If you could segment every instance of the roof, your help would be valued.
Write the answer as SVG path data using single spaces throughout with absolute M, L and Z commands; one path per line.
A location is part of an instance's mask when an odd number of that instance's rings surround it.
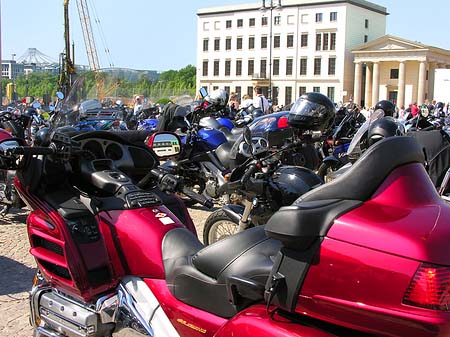
M 386 7 L 381 6 L 368 1 L 362 0 L 283 0 L 282 7 L 304 7 L 309 6 L 328 5 L 332 5 L 342 3 L 346 3 L 367 9 L 384 15 L 388 15 Z M 205 8 L 201 8 L 197 10 L 197 15 L 200 16 L 208 15 L 221 14 L 229 12 L 250 11 L 257 10 L 261 8 L 261 4 L 259 1 L 258 3 L 244 4 L 229 6 L 211 7 Z

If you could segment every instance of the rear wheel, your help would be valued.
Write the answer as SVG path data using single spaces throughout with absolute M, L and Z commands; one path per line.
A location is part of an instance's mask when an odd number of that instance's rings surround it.
M 220 209 L 211 213 L 207 219 L 206 218 L 203 234 L 203 241 L 205 245 L 208 245 L 227 237 L 236 233 L 239 226 L 238 222 L 234 221 L 227 213 Z

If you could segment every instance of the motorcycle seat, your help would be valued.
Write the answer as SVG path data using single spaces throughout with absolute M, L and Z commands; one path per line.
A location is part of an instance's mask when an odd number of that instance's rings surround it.
M 306 193 L 298 199 L 290 206 L 280 208 L 269 220 L 266 226 L 266 232 L 268 236 L 281 241 L 285 247 L 303 251 L 309 248 L 315 240 L 325 236 L 336 218 L 370 199 L 389 174 L 397 167 L 411 163 L 424 163 L 424 154 L 417 141 L 410 137 L 390 137 L 376 143 L 372 146 L 343 174 L 331 182 L 320 186 Z
M 179 300 L 193 306 L 222 317 L 231 317 L 244 308 L 252 303 L 263 300 L 263 295 L 251 298 L 242 298 L 238 305 L 230 303 L 229 292 L 229 285 L 230 279 L 237 276 L 249 280 L 263 289 L 272 268 L 274 258 L 281 246 L 280 241 L 269 239 L 266 235 L 263 227 L 259 226 L 226 238 L 206 247 L 199 242 L 196 236 L 186 229 L 179 228 L 170 231 L 165 235 L 162 246 L 162 252 L 167 284 L 170 291 Z

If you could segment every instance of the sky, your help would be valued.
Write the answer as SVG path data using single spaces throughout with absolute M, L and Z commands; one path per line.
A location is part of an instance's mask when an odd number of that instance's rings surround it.
M 190 64 L 196 65 L 197 9 L 206 7 L 263 2 L 259 0 L 130 0 L 87 0 L 101 66 L 106 68 L 110 63 L 117 67 L 163 71 L 180 69 Z M 63 0 L 0 0 L 1 18 L 2 60 L 11 59 L 13 53 L 16 59 L 24 54 L 28 48 L 35 48 L 56 60 L 64 48 Z M 450 0 L 374 0 L 370 2 L 386 7 L 389 14 L 387 18 L 386 33 L 395 36 L 450 50 L 450 40 L 448 33 L 448 18 L 450 14 Z M 69 10 L 70 16 L 70 35 L 75 44 L 75 63 L 88 65 L 87 57 L 75 0 L 70 0 Z M 109 48 L 109 56 L 103 51 Z M 95 22 L 97 17 L 101 25 Z

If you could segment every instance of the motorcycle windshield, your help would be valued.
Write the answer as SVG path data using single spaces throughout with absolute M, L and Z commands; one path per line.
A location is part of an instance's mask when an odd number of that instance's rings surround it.
M 361 150 L 360 145 L 364 137 L 369 129 L 371 123 L 372 123 L 378 119 L 384 117 L 384 111 L 380 109 L 373 111 L 369 116 L 367 120 L 363 123 L 354 136 L 351 142 L 347 151 L 347 155 L 350 156 L 358 156 L 361 154 Z

